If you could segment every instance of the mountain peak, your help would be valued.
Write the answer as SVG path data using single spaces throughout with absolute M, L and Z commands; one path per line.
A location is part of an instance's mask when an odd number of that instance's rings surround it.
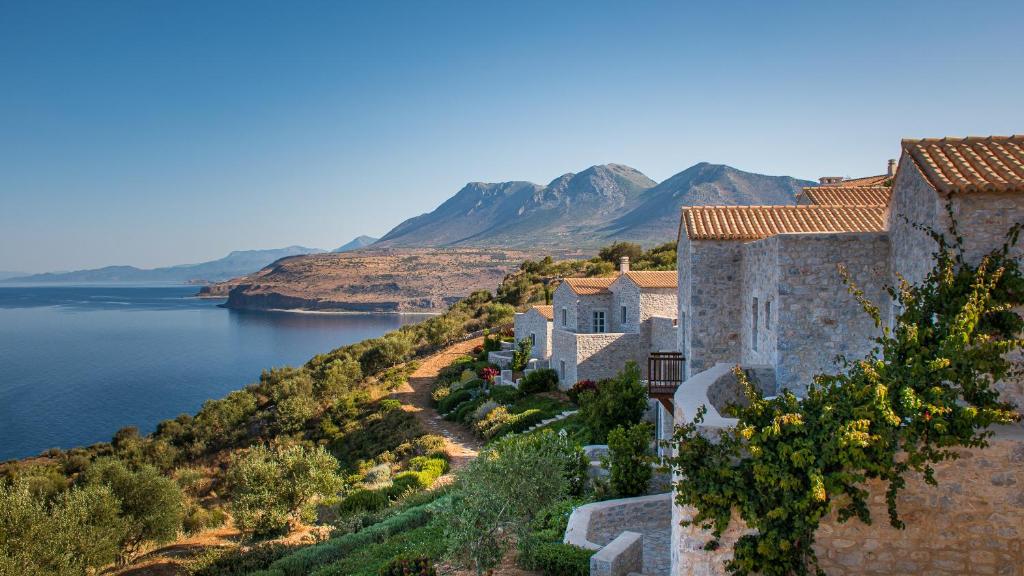
M 614 240 L 625 239 L 651 244 L 658 244 L 674 240 L 678 223 L 678 207 L 683 204 L 702 204 L 714 201 L 727 204 L 772 203 L 793 204 L 796 193 L 804 183 L 788 177 L 765 176 L 743 172 L 722 164 L 700 162 L 659 184 L 636 169 L 623 164 L 610 163 L 591 166 L 578 173 L 568 172 L 554 179 L 546 187 L 522 181 L 495 183 L 470 183 L 430 213 L 407 220 L 385 235 L 378 246 L 486 246 L 568 248 L 595 247 Z

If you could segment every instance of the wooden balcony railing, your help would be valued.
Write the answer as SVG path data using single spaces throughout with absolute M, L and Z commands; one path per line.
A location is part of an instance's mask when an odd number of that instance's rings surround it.
M 678 387 L 683 383 L 685 371 L 685 359 L 681 353 L 675 352 L 659 352 L 651 353 L 648 359 L 647 381 L 649 397 L 657 399 L 671 412 L 672 408 L 672 399 Z

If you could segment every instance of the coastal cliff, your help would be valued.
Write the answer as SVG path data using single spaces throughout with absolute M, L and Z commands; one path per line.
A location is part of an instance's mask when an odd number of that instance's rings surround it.
M 266 310 L 275 309 L 350 312 L 440 312 L 456 301 L 477 290 L 493 289 L 524 260 L 534 255 L 528 252 L 491 249 L 455 249 L 451 248 L 361 250 L 354 252 L 319 254 L 282 259 L 255 273 L 228 281 L 201 287 L 199 297 L 227 298 L 226 307 L 236 309 Z

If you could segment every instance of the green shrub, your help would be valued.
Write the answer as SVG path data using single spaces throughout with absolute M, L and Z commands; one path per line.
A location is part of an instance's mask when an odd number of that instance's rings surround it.
M 437 576 L 437 572 L 433 561 L 427 557 L 421 556 L 414 558 L 397 558 L 391 561 L 380 570 L 380 576 Z
M 648 423 L 641 423 L 627 428 L 620 426 L 608 433 L 608 444 L 609 454 L 604 463 L 611 468 L 609 481 L 612 493 L 619 498 L 638 496 L 646 493 L 652 474 L 651 466 L 650 443 L 652 439 L 652 426 Z
M 580 414 L 592 433 L 594 441 L 604 443 L 610 430 L 618 426 L 628 426 L 640 422 L 648 406 L 647 391 L 640 381 L 640 370 L 636 363 L 628 362 L 623 371 L 613 378 L 601 381 L 598 385 L 596 391 L 588 391 L 580 394 Z
M 409 509 L 361 531 L 334 538 L 296 551 L 273 562 L 263 574 L 267 576 L 305 576 L 317 568 L 340 560 L 349 554 L 364 547 L 383 542 L 393 535 L 426 525 L 432 516 L 435 508 L 444 504 L 439 501 Z
M 442 414 L 447 414 L 454 408 L 460 404 L 473 398 L 473 393 L 464 389 L 450 394 L 446 397 L 440 400 L 437 405 L 437 411 Z
M 529 542 L 525 546 L 521 545 L 519 561 L 524 568 L 540 572 L 546 576 L 590 576 L 590 559 L 595 551 L 557 542 Z
M 429 472 L 437 476 L 444 474 L 448 468 L 448 462 L 445 458 L 439 457 L 417 456 L 409 460 L 409 468 L 412 470 Z
M 509 404 L 519 399 L 523 396 L 522 392 L 513 386 L 503 386 L 493 386 L 490 390 L 490 398 L 499 404 Z
M 532 351 L 532 342 L 529 338 L 525 338 L 518 341 L 517 346 L 513 354 L 510 368 L 514 371 L 521 371 L 525 369 L 529 363 Z
M 470 421 L 473 412 L 482 404 L 487 400 L 482 396 L 462 403 L 445 418 L 451 421 L 466 423 Z
M 361 511 L 377 511 L 386 508 L 390 502 L 388 488 L 370 490 L 372 489 L 359 488 L 353 491 L 346 496 L 337 507 L 339 513 L 344 514 L 348 514 Z
M 189 566 L 192 576 L 245 576 L 259 570 L 265 569 L 272 563 L 294 549 L 285 545 L 273 543 L 263 543 L 244 550 L 237 548 L 226 550 L 214 550 L 207 558 L 203 558 Z
M 524 376 L 519 385 L 519 390 L 524 394 L 533 394 L 551 391 L 557 389 L 558 379 L 557 371 L 550 369 L 538 369 Z
M 496 426 L 491 427 L 484 431 L 484 436 L 488 439 L 495 439 L 510 433 L 517 433 L 522 432 L 541 422 L 548 417 L 545 413 L 538 409 L 529 409 L 524 412 L 508 416 L 508 418 Z

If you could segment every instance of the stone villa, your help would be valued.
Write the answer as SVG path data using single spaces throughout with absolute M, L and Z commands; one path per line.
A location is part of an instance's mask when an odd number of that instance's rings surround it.
M 736 423 L 719 412 L 737 392 L 730 368 L 738 364 L 754 372 L 765 395 L 786 388 L 801 395 L 815 374 L 836 371 L 835 356 L 861 357 L 869 353 L 877 328 L 849 293 L 838 271 L 841 265 L 869 299 L 880 306 L 884 322 L 892 322 L 892 306 L 885 288 L 903 278 L 916 283 L 931 269 L 935 244 L 916 224 L 950 234 L 949 205 L 970 259 L 976 259 L 1003 244 L 1009 227 L 1024 220 L 1024 136 L 903 140 L 900 161 L 891 161 L 886 174 L 862 179 L 822 178 L 820 186 L 804 189 L 793 206 L 685 206 L 681 215 L 678 239 L 677 360 L 685 365 L 678 379 L 649 377 L 650 394 L 671 409 L 670 423 L 691 420 L 699 406 L 708 406 L 703 428 L 711 430 Z M 827 520 L 818 531 L 816 549 L 827 574 L 1024 574 L 1024 430 L 1019 425 L 998 429 L 987 450 L 966 451 L 962 460 L 937 465 L 938 488 L 912 480 L 898 502 L 903 515 L 912 519 L 905 530 L 894 530 L 887 524 L 883 492 L 871 485 L 873 525 Z M 565 539 L 600 550 L 592 562 L 592 574 L 724 575 L 723 559 L 745 529 L 735 523 L 714 552 L 702 549 L 711 536 L 697 528 L 680 525 L 693 511 L 674 505 L 670 494 L 595 504 L 575 515 Z M 1024 407 L 1024 383 L 1017 380 L 996 383 L 1002 397 Z M 559 332 L 557 302 L 554 307 L 556 352 Z M 659 426 L 659 437 L 669 437 L 672 426 Z
M 558 373 L 561 388 L 566 389 L 581 380 L 597 380 L 616 376 L 628 360 L 643 365 L 652 352 L 674 352 L 676 348 L 677 273 L 673 271 L 630 271 L 628 258 L 622 258 L 618 276 L 603 278 L 565 278 L 555 291 L 553 297 L 553 328 L 551 334 L 551 365 Z

